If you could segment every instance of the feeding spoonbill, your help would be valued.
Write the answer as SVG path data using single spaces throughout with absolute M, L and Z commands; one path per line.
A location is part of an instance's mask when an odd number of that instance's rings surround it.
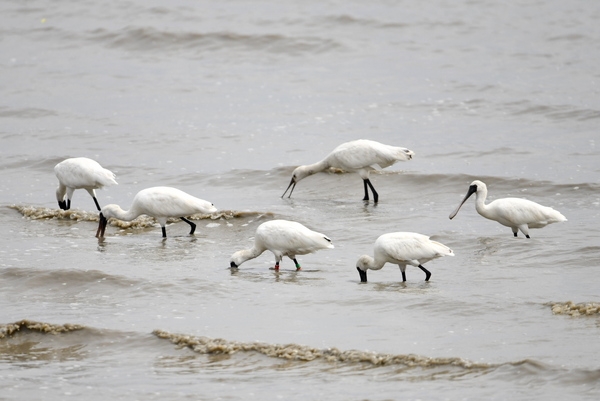
M 313 231 L 301 224 L 296 222 L 284 220 L 273 220 L 261 224 L 256 230 L 254 245 L 251 249 L 241 250 L 236 252 L 231 256 L 230 267 L 237 268 L 246 261 L 257 257 L 267 250 L 271 251 L 275 256 L 276 263 L 274 269 L 278 270 L 281 259 L 286 256 L 293 260 L 297 270 L 301 270 L 301 267 L 296 259 L 296 255 L 303 255 L 315 252 L 320 249 L 335 248 L 329 238 L 321 233 Z
M 59 181 L 59 185 L 56 191 L 57 200 L 60 208 L 64 210 L 69 210 L 71 205 L 71 200 L 75 189 L 85 189 L 92 197 L 98 210 L 102 210 L 101 209 L 96 197 L 95 189 L 101 188 L 105 186 L 116 185 L 115 174 L 104 168 L 98 163 L 91 159 L 82 157 L 76 158 L 69 158 L 57 164 L 54 168 L 55 173 Z
M 168 217 L 178 217 L 191 226 L 190 236 L 195 232 L 196 225 L 184 217 L 199 213 L 204 213 L 209 214 L 217 211 L 213 204 L 209 202 L 195 197 L 175 188 L 167 187 L 153 187 L 139 191 L 135 196 L 129 210 L 124 210 L 116 204 L 110 204 L 103 207 L 100 213 L 99 226 L 95 237 L 103 237 L 107 225 L 108 219 L 113 218 L 126 221 L 130 221 L 143 214 L 155 217 L 161 226 L 163 238 L 166 238 L 166 229 L 165 227 Z
M 475 180 L 471 184 L 465 197 L 455 210 L 449 216 L 450 220 L 454 218 L 461 207 L 472 194 L 476 192 L 476 210 L 482 216 L 488 219 L 496 221 L 501 224 L 511 228 L 516 238 L 519 229 L 529 239 L 529 228 L 542 228 L 549 224 L 559 222 L 567 221 L 567 219 L 559 212 L 550 207 L 546 207 L 534 202 L 525 199 L 517 198 L 504 198 L 495 200 L 486 205 L 485 200 L 487 196 L 487 186 L 479 180 Z
M 408 161 L 414 156 L 414 152 L 406 148 L 387 145 L 375 141 L 362 139 L 344 143 L 335 148 L 329 155 L 319 162 L 309 165 L 298 166 L 294 171 L 290 183 L 282 196 L 283 197 L 291 187 L 289 198 L 298 182 L 308 176 L 325 170 L 331 167 L 338 168 L 346 171 L 358 173 L 363 180 L 364 186 L 364 196 L 363 200 L 369 201 L 368 186 L 373 194 L 374 202 L 378 203 L 378 194 L 369 179 L 370 171 L 375 169 L 376 167 L 383 168 L 389 167 L 399 161 Z
M 359 258 L 357 262 L 357 268 L 362 283 L 367 281 L 367 269 L 379 270 L 387 263 L 397 264 L 401 270 L 403 281 L 407 281 L 405 271 L 407 265 L 418 267 L 426 274 L 425 281 L 429 281 L 431 274 L 422 264 L 439 257 L 446 256 L 454 256 L 453 250 L 438 242 L 430 240 L 428 236 L 416 233 L 408 232 L 396 232 L 381 235 L 375 242 L 374 247 L 374 258 L 368 255 L 364 255 Z

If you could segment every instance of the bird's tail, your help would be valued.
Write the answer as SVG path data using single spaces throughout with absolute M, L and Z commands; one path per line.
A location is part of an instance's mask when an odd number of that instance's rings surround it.
M 440 243 L 435 241 L 431 241 L 435 246 L 436 247 L 436 251 L 439 255 L 444 256 L 455 256 L 454 252 L 448 247 Z

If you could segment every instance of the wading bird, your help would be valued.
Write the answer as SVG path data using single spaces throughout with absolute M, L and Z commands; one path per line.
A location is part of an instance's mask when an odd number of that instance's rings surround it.
M 516 238 L 519 229 L 529 239 L 529 228 L 542 228 L 551 223 L 562 222 L 567 220 L 561 213 L 553 209 L 525 199 L 517 198 L 504 198 L 495 200 L 486 205 L 485 200 L 487 196 L 487 188 L 485 184 L 479 180 L 475 180 L 471 184 L 465 197 L 455 210 L 449 216 L 450 220 L 454 218 L 465 201 L 474 193 L 476 193 L 476 210 L 482 216 L 488 219 L 496 221 L 501 224 L 511 228 Z
M 257 257 L 267 250 L 271 251 L 275 256 L 275 264 L 274 269 L 278 270 L 281 259 L 286 256 L 293 260 L 297 270 L 301 270 L 301 266 L 296 259 L 296 255 L 303 255 L 311 253 L 321 249 L 334 248 L 329 238 L 321 233 L 313 231 L 301 224 L 296 222 L 284 220 L 273 220 L 261 224 L 256 230 L 254 241 L 254 245 L 251 249 L 241 250 L 236 252 L 231 256 L 230 267 L 237 268 L 246 261 Z
M 370 172 L 378 167 L 382 169 L 390 166 L 399 161 L 408 161 L 414 156 L 414 152 L 406 148 L 387 145 L 375 141 L 367 140 L 356 140 L 350 142 L 344 143 L 335 148 L 325 159 L 313 164 L 300 166 L 295 169 L 288 187 L 282 196 L 283 197 L 291 187 L 289 198 L 298 182 L 308 176 L 325 170 L 331 167 L 341 169 L 345 171 L 358 173 L 363 180 L 364 186 L 364 196 L 363 200 L 369 201 L 368 187 L 372 190 L 374 203 L 378 203 L 378 195 L 369 178 Z
M 374 258 L 368 255 L 364 255 L 359 258 L 357 262 L 357 268 L 362 283 L 367 281 L 367 269 L 379 270 L 387 263 L 397 264 L 401 270 L 403 281 L 407 281 L 405 271 L 407 265 L 418 267 L 426 274 L 425 281 L 429 281 L 431 274 L 422 264 L 439 257 L 446 256 L 454 256 L 453 250 L 438 242 L 430 240 L 428 236 L 416 233 L 406 232 L 396 232 L 381 235 L 376 241 L 374 245 Z
M 101 211 L 99 217 L 99 226 L 95 237 L 103 237 L 107 225 L 108 219 L 113 218 L 126 221 L 130 221 L 144 214 L 155 218 L 161 226 L 163 238 L 166 238 L 166 229 L 165 227 L 168 217 L 179 218 L 191 226 L 190 235 L 194 233 L 197 225 L 184 217 L 199 213 L 209 214 L 217 211 L 213 204 L 209 202 L 195 197 L 175 188 L 167 187 L 153 187 L 139 191 L 135 196 L 129 210 L 124 210 L 116 204 L 112 204 L 104 206 Z
M 98 210 L 102 210 L 97 200 L 95 190 L 105 186 L 116 185 L 115 174 L 104 168 L 97 162 L 88 158 L 80 157 L 78 158 L 69 158 L 57 164 L 54 168 L 55 173 L 59 181 L 59 185 L 56 191 L 56 195 L 59 207 L 64 210 L 69 210 L 71 205 L 71 201 L 73 194 L 76 189 L 85 189 L 93 199 Z

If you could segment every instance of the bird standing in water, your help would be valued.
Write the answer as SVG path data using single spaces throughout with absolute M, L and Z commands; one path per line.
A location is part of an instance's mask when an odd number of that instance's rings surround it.
M 407 281 L 405 271 L 407 265 L 418 267 L 426 274 L 425 281 L 429 281 L 431 274 L 422 264 L 439 257 L 446 256 L 454 256 L 453 250 L 438 242 L 430 240 L 428 236 L 416 233 L 408 232 L 396 232 L 381 235 L 376 241 L 374 245 L 374 258 L 368 255 L 364 255 L 359 258 L 357 262 L 357 268 L 362 283 L 367 281 L 367 269 L 379 270 L 387 263 L 397 264 L 401 270 L 403 281 Z
M 496 221 L 505 226 L 510 227 L 516 238 L 519 230 L 529 239 L 529 228 L 542 228 L 549 224 L 559 222 L 568 221 L 561 213 L 553 209 L 525 199 L 517 198 L 503 198 L 495 200 L 486 205 L 485 200 L 487 196 L 487 186 L 482 181 L 476 180 L 471 183 L 467 193 L 463 200 L 454 211 L 450 214 L 449 218 L 453 219 L 456 215 L 461 207 L 472 194 L 476 193 L 476 210 L 482 216 L 488 219 Z
M 161 226 L 163 238 L 166 238 L 166 222 L 169 217 L 179 218 L 191 226 L 190 236 L 195 230 L 197 225 L 184 217 L 199 213 L 211 214 L 217 211 L 213 204 L 207 201 L 195 197 L 175 188 L 167 187 L 153 187 L 139 191 L 135 196 L 129 210 L 124 210 L 116 204 L 110 204 L 103 207 L 100 213 L 99 226 L 95 237 L 103 237 L 107 225 L 108 219 L 113 218 L 126 221 L 130 221 L 143 214 L 156 218 Z
M 399 161 L 407 161 L 412 159 L 414 152 L 406 148 L 387 145 L 375 141 L 362 139 L 341 144 L 332 151 L 329 155 L 319 162 L 309 165 L 300 166 L 295 169 L 288 187 L 282 196 L 283 198 L 291 186 L 290 197 L 297 183 L 308 176 L 325 170 L 331 167 L 338 168 L 346 171 L 358 173 L 363 180 L 364 188 L 364 196 L 363 200 L 368 201 L 369 197 L 368 188 L 372 191 L 374 203 L 378 203 L 378 194 L 371 182 L 369 178 L 370 172 L 378 167 L 382 169 L 390 166 Z
M 302 269 L 296 258 L 296 255 L 303 255 L 311 253 L 321 249 L 334 248 L 329 238 L 321 233 L 313 231 L 301 224 L 296 222 L 284 220 L 273 220 L 261 224 L 256 230 L 254 246 L 250 249 L 242 250 L 236 252 L 231 256 L 230 265 L 231 268 L 237 268 L 246 261 L 257 257 L 267 250 L 271 251 L 275 256 L 275 265 L 274 270 L 278 270 L 280 262 L 285 255 L 294 261 L 297 271 Z

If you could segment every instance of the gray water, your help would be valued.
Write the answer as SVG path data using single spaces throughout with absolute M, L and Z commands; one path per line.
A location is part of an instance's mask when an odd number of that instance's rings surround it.
M 597 400 L 600 395 L 599 333 L 600 203 L 598 129 L 600 118 L 599 78 L 600 3 L 589 1 L 322 1 L 52 1 L 0 2 L 0 217 L 0 399 L 226 399 L 370 399 L 545 399 Z M 187 224 L 173 219 L 165 241 L 152 218 L 109 225 L 104 240 L 94 238 L 99 217 L 86 191 L 75 191 L 71 211 L 60 211 L 56 205 L 54 165 L 68 157 L 89 156 L 117 174 L 119 185 L 98 191 L 99 204 L 118 203 L 126 209 L 139 189 L 160 185 L 173 186 L 214 203 L 220 211 L 212 216 L 196 216 L 197 232 L 189 237 Z M 416 158 L 371 175 L 380 197 L 378 205 L 362 202 L 362 182 L 356 174 L 322 172 L 299 182 L 291 198 L 280 198 L 296 166 L 321 160 L 338 144 L 361 137 L 410 148 Z M 286 258 L 279 273 L 271 270 L 275 258 L 268 252 L 234 270 L 228 268 L 231 253 L 251 246 L 257 225 L 275 218 L 295 220 L 330 237 L 336 248 L 300 257 L 301 272 Z M 417 231 L 451 247 L 457 256 L 428 262 L 432 277 L 427 283 L 421 270 L 407 267 L 407 283 L 393 264 L 369 273 L 369 282 L 361 285 L 354 264 L 361 254 L 371 254 L 376 237 L 394 231 Z M 478 216 L 470 199 L 453 221 L 447 218 L 476 178 L 488 183 L 489 200 L 519 196 L 559 210 L 569 221 L 530 232 L 532 239 L 514 238 L 510 229 Z

